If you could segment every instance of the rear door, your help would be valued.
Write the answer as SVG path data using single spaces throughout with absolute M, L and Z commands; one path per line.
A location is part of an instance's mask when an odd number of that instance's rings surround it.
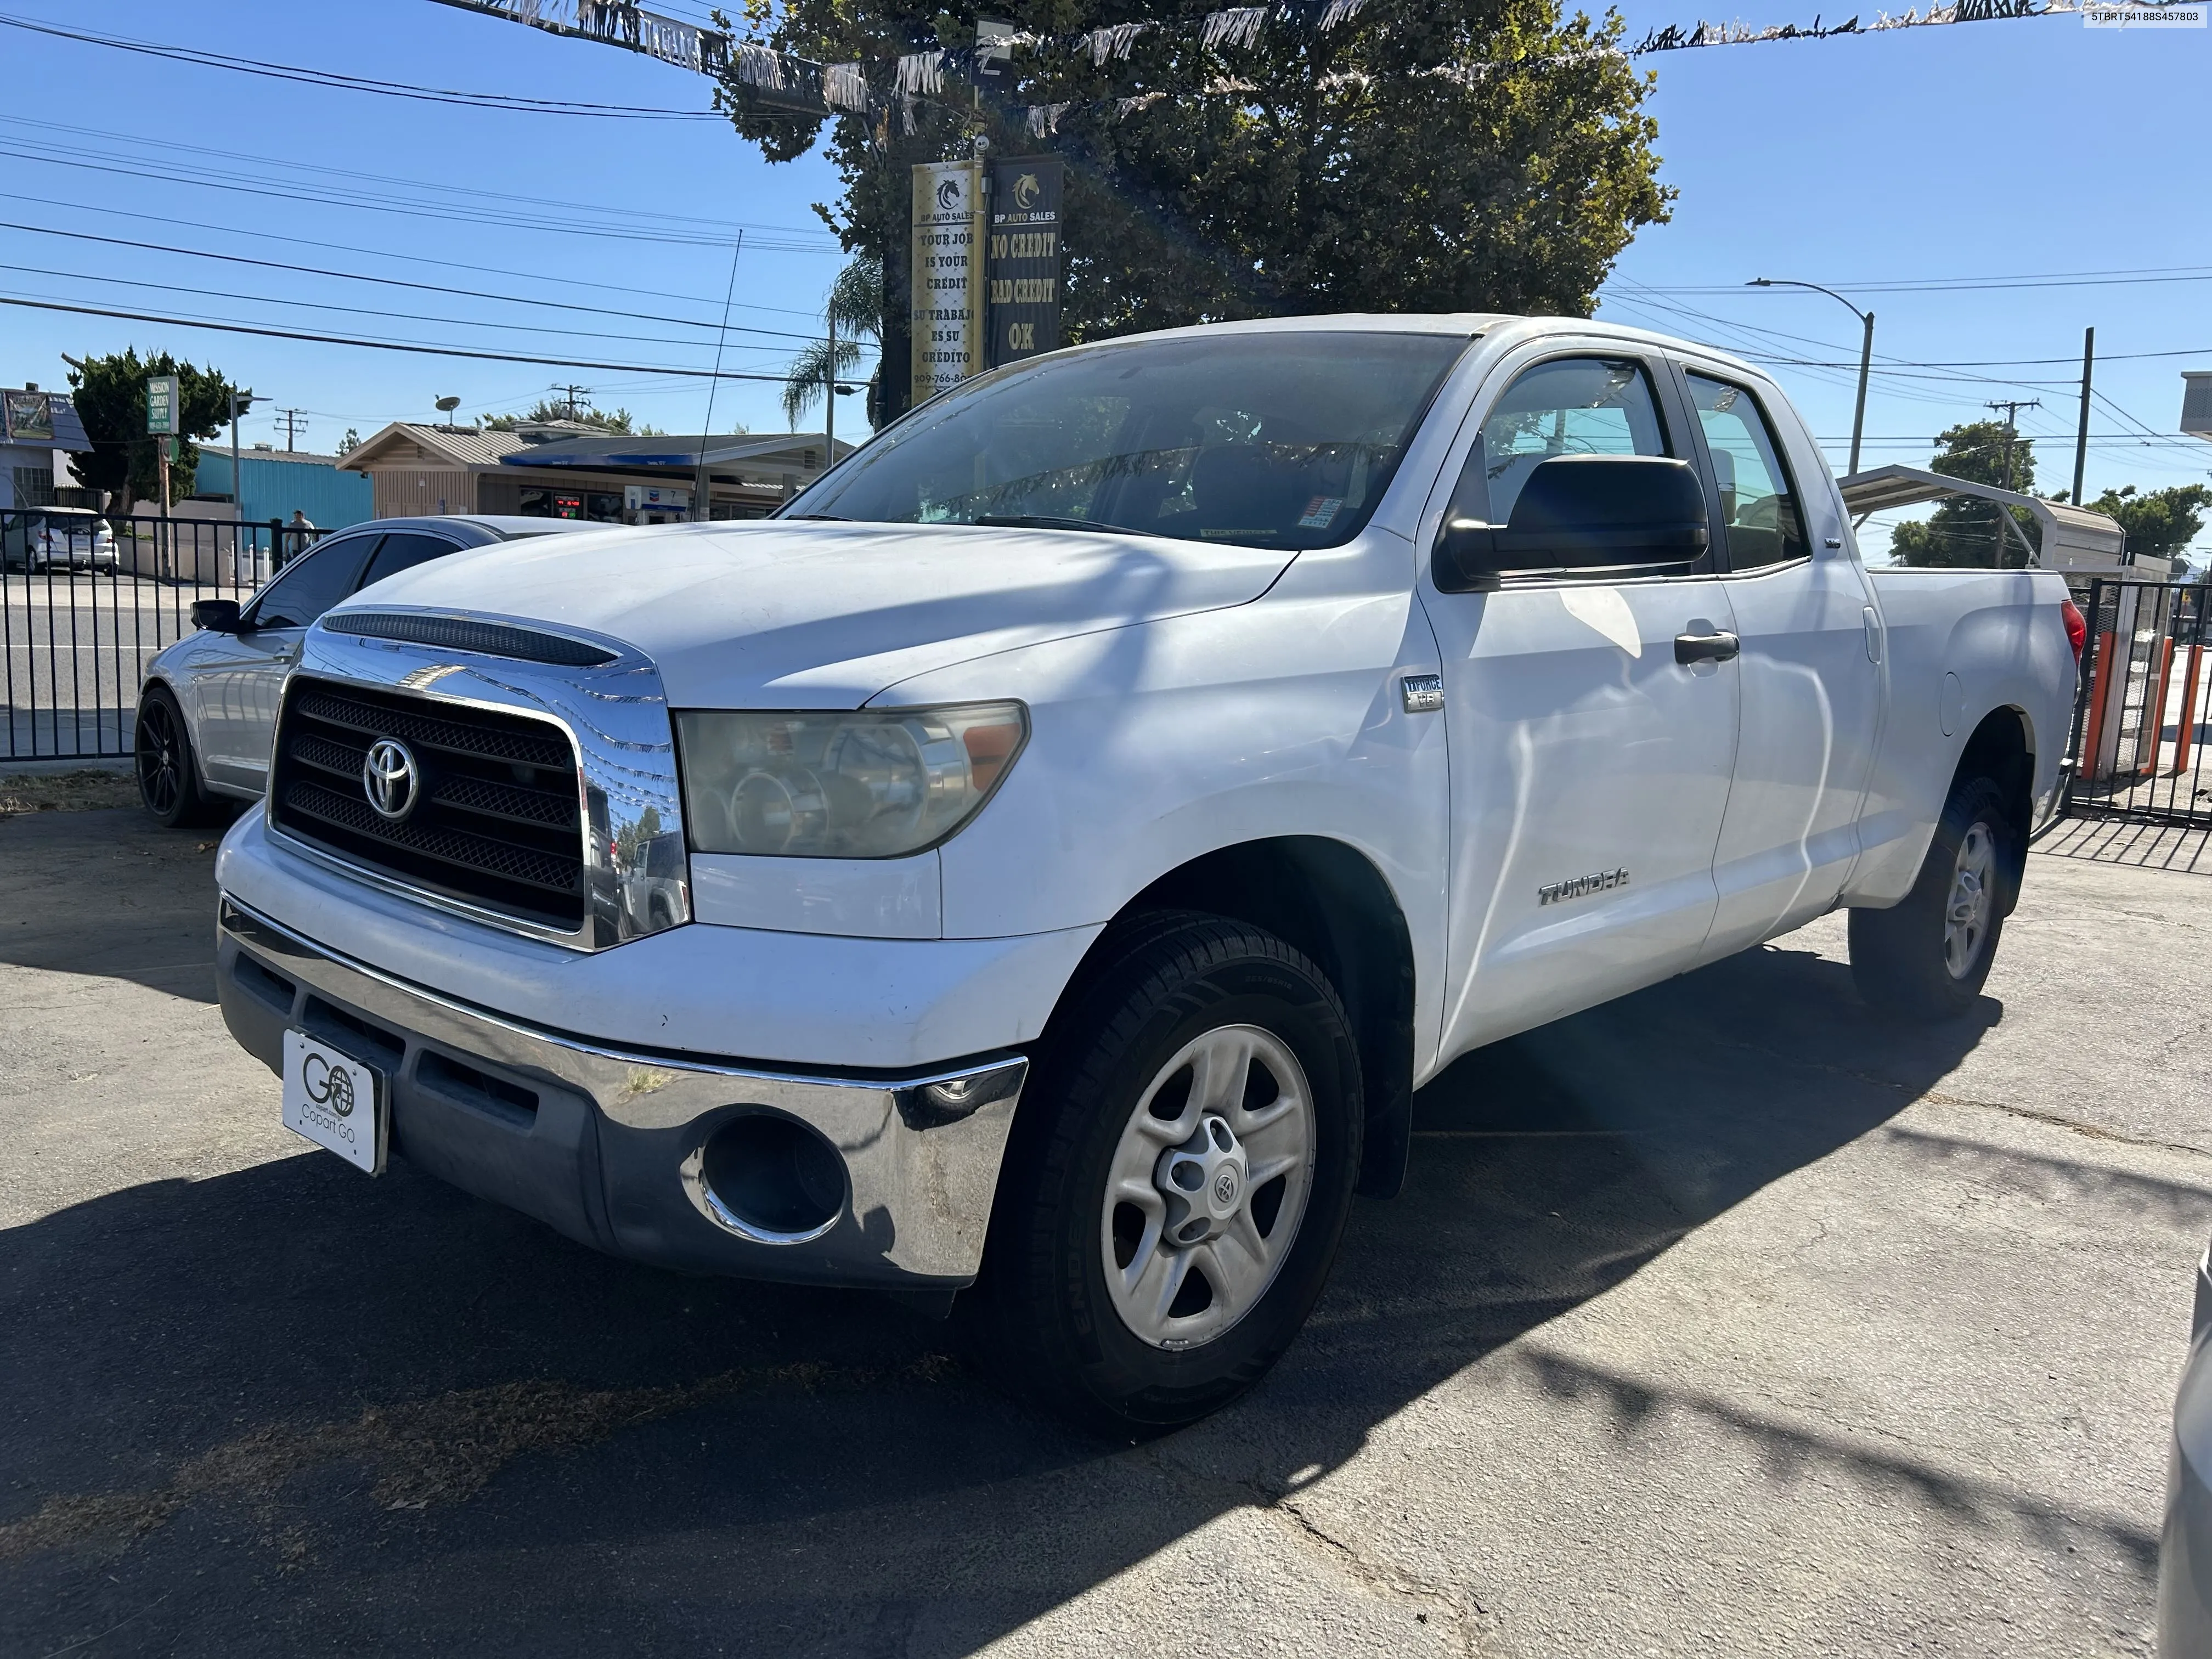
M 1688 574 L 1611 580 L 1593 576 L 1509 580 L 1494 593 L 1440 592 L 1430 571 L 1420 589 L 1441 647 L 1449 746 L 1452 823 L 1448 994 L 1443 1036 L 1444 1057 L 1662 979 L 1695 963 L 1717 908 L 1711 866 L 1728 796 L 1736 736 L 1738 675 L 1733 661 L 1677 662 L 1676 636 L 1732 631 L 1728 595 L 1705 561 Z M 1449 505 L 1433 501 L 1423 525 L 1431 536 L 1445 513 L 1503 525 L 1527 476 L 1547 458 L 1571 453 L 1695 456 L 1678 391 L 1664 360 L 1608 341 L 1572 349 L 1553 342 L 1510 357 L 1485 386 L 1447 477 Z
M 293 562 L 263 589 L 245 613 L 246 627 L 234 635 L 211 635 L 193 665 L 192 690 L 202 761 L 210 781 L 256 791 L 262 789 L 269 763 L 275 717 L 283 678 L 297 659 L 306 629 L 325 611 L 353 590 L 366 559 L 383 538 L 379 532 L 333 537 Z
M 1824 459 L 1780 397 L 1735 372 L 1686 358 L 1677 362 L 1706 470 L 1716 550 L 1726 566 L 1722 580 L 1741 635 L 1741 716 L 1734 781 L 1715 859 L 1718 906 L 1705 960 L 1728 955 L 1812 919 L 1832 905 L 1858 852 L 1857 825 L 1878 737 L 1882 694 L 1864 574 L 1850 551 Z

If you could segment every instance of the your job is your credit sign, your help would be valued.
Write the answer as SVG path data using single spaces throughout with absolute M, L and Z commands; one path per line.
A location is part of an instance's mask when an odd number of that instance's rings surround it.
M 1061 342 L 1061 249 L 1063 166 L 1056 157 L 1019 157 L 918 164 L 913 170 L 911 341 L 913 401 L 917 404 L 975 373 L 1057 349 Z

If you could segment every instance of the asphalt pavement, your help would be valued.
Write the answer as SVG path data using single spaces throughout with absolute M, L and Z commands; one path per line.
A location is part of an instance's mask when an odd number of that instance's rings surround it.
M 2212 887 L 2204 876 L 2038 854 L 1981 1006 L 1955 1027 L 1900 1030 L 1876 1021 L 1850 992 L 1838 917 L 1729 962 L 1468 1058 L 1424 1091 L 1407 1194 L 1357 1209 L 1331 1288 L 1310 1330 L 1259 1392 L 1206 1425 L 1142 1447 L 1090 1442 L 1004 1398 L 937 1322 L 878 1297 L 677 1277 L 611 1261 L 404 1168 L 373 1182 L 281 1128 L 276 1080 L 230 1045 L 211 998 L 212 832 L 161 833 L 130 811 L 43 811 L 0 825 L 0 1652 L 38 1659 L 163 1654 L 1328 1655 L 2092 1655 L 2148 1653 L 2168 1404 L 2185 1347 L 2192 1267 L 2212 1227 L 2212 1121 L 2203 1052 L 2212 991 Z

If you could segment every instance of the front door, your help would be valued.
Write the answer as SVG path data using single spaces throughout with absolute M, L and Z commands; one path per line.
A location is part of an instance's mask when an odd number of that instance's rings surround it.
M 263 787 L 270 760 L 274 724 L 284 677 L 297 659 L 305 631 L 325 611 L 353 591 L 365 557 L 380 538 L 373 533 L 336 537 L 289 563 L 246 608 L 240 632 L 210 640 L 194 664 L 193 689 L 203 762 L 209 781 L 258 791 Z
M 1882 690 L 1867 590 L 1858 565 L 1846 553 L 1844 525 L 1825 480 L 1826 464 L 1778 399 L 1764 401 L 1755 386 L 1685 363 L 1683 386 L 1694 413 L 1717 496 L 1714 536 L 1728 571 L 1723 580 L 1741 635 L 1742 708 L 1735 778 L 1714 866 L 1719 906 L 1704 957 L 1714 960 L 1797 926 L 1831 908 L 1858 853 L 1858 823 L 1879 733 Z
M 1733 660 L 1677 662 L 1677 638 L 1734 632 L 1726 591 L 1702 561 L 1695 574 L 1632 579 L 1508 580 L 1501 592 L 1460 593 L 1422 586 L 1443 656 L 1450 762 L 1453 842 L 1449 921 L 1450 970 L 1441 1058 L 1605 1000 L 1693 965 L 1716 912 L 1713 857 L 1727 801 L 1736 738 L 1738 675 Z M 1507 384 L 1470 432 L 1448 511 L 1502 526 L 1530 471 L 1551 456 L 1583 453 L 1692 457 L 1683 411 L 1664 365 L 1615 349 L 1508 364 L 1496 379 Z

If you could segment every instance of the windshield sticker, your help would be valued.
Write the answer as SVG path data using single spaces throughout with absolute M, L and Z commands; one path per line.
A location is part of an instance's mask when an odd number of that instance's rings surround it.
M 1344 497 L 1316 496 L 1310 501 L 1304 514 L 1298 521 L 1298 526 L 1304 528 L 1323 529 L 1328 527 L 1344 504 Z

